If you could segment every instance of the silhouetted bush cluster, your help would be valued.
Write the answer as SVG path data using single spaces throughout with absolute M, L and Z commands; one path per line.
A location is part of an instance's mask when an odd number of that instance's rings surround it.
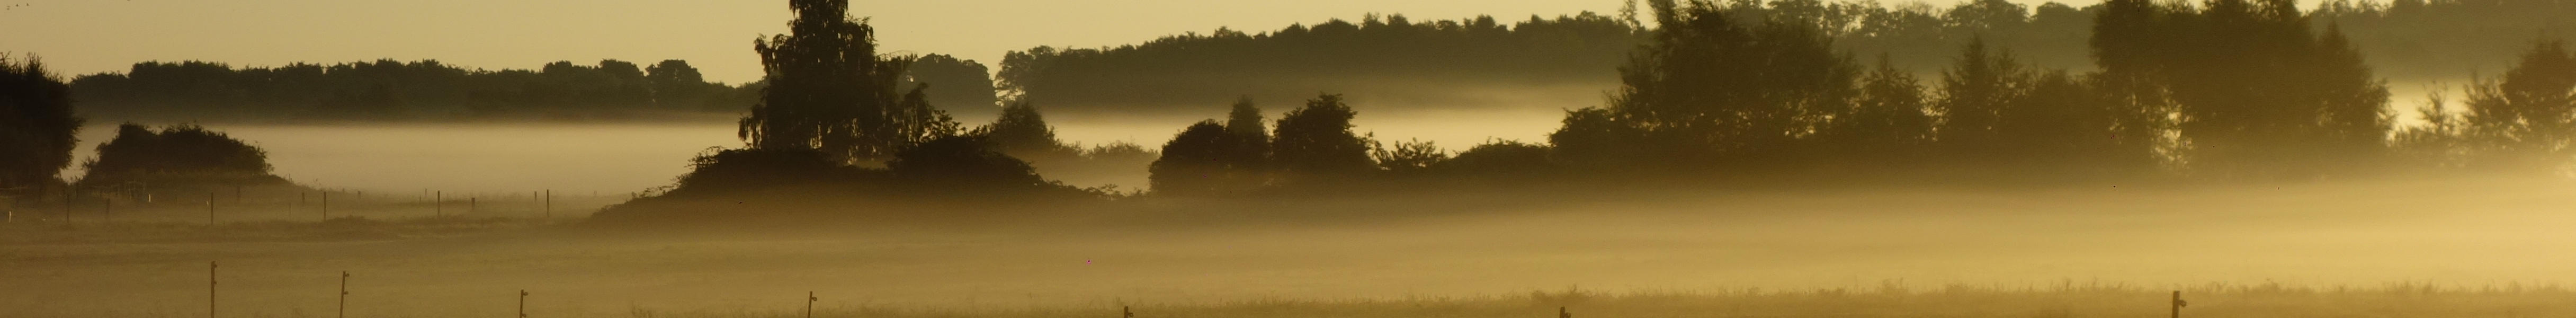
M 1248 99 L 1235 103 L 1227 121 L 1208 120 L 1189 125 L 1162 147 L 1161 155 L 1149 168 L 1153 194 L 1173 196 L 1227 196 L 1289 191 L 1317 191 L 1390 180 L 1492 180 L 1554 176 L 1561 170 L 1551 157 L 1551 147 L 1514 141 L 1495 141 L 1452 155 L 1430 142 L 1403 142 L 1388 144 L 1352 132 L 1352 121 L 1358 114 L 1337 95 L 1323 94 L 1307 101 L 1303 106 L 1285 113 L 1267 133 L 1261 110 Z
M 121 194 L 132 198 L 161 197 L 183 197 L 215 192 L 232 193 L 232 189 L 247 187 L 292 187 L 290 182 L 273 174 L 264 150 L 221 133 L 186 124 L 161 127 L 157 130 L 131 123 L 120 125 L 116 137 L 98 146 L 98 157 L 83 164 L 87 172 L 76 185 L 89 191 Z

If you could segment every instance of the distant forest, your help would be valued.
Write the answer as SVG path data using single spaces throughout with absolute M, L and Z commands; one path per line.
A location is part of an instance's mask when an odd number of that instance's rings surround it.
M 1006 95 L 1023 97 L 1067 112 L 1202 109 L 1248 95 L 1267 100 L 1295 100 L 1322 90 L 1403 103 L 1465 104 L 1456 107 L 1488 107 L 1493 100 L 1472 98 L 1481 88 L 1580 84 L 1596 90 L 1617 82 L 1617 68 L 1648 35 L 1634 5 L 1613 15 L 1590 13 L 1503 23 L 1488 15 L 1462 20 L 1416 21 L 1402 15 L 1369 15 L 1356 23 L 1337 19 L 1314 25 L 1292 25 L 1276 31 L 1250 33 L 1222 28 L 1206 34 L 1191 32 L 1132 45 L 1102 48 L 1038 47 L 1008 54 L 997 77 Z M 1978 39 L 2040 69 L 2094 70 L 2090 39 L 2103 5 L 2077 7 L 2053 2 L 2030 6 L 2002 0 L 1971 1 L 1944 8 L 1920 2 L 1885 5 L 1875 1 L 1734 0 L 1711 3 L 1748 26 L 1772 19 L 1804 21 L 1834 40 L 1837 49 L 1856 59 L 1873 60 L 1883 56 L 1900 70 L 1928 74 L 1955 61 L 1955 49 Z M 2501 72 L 2505 61 L 2538 38 L 2576 34 L 2576 1 L 2406 0 L 2387 2 L 2332 0 L 2306 11 L 2313 27 L 2339 26 L 2380 72 L 2401 82 L 2464 79 L 2477 72 Z M 1567 109 L 1598 104 L 1556 105 Z
M 608 59 L 589 65 L 555 61 L 536 69 L 482 70 L 427 60 L 408 62 L 380 60 L 324 65 L 299 63 L 276 67 L 235 67 L 220 63 L 193 61 L 136 63 L 128 72 L 81 75 L 70 82 L 73 94 L 87 116 L 126 120 L 257 121 L 302 120 L 469 120 L 473 119 L 614 120 L 661 118 L 695 113 L 736 114 L 754 102 L 763 82 L 734 85 L 706 81 L 697 69 L 683 60 L 668 60 L 650 65 Z M 932 101 L 955 109 L 993 113 L 996 104 L 987 67 L 941 54 L 912 57 L 906 87 L 929 83 Z

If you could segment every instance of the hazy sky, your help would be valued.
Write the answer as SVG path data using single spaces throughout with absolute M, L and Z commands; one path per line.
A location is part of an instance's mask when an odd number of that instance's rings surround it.
M 60 72 L 78 74 L 124 70 L 134 62 L 153 60 L 210 60 L 242 65 L 272 66 L 295 62 L 331 63 L 391 58 L 399 60 L 436 59 L 450 64 L 491 69 L 537 67 L 549 61 L 568 60 L 586 64 L 605 58 L 647 63 L 667 59 L 686 59 L 703 70 L 712 81 L 741 82 L 758 78 L 760 70 L 749 46 L 755 36 L 783 32 L 788 13 L 779 0 L 2 0 L 19 6 L 0 12 L 0 51 L 38 54 Z M 1042 45 L 1091 47 L 1142 42 L 1160 36 L 1227 26 L 1240 30 L 1273 30 L 1291 23 L 1312 23 L 1335 17 L 1355 20 L 1368 12 L 1401 13 L 1419 20 L 1461 18 L 1487 13 L 1512 22 L 1536 14 L 1553 16 L 1584 11 L 1615 12 L 1622 0 L 1315 0 L 1293 1 L 1174 0 L 1075 1 L 1054 0 L 856 0 L 853 15 L 873 18 L 885 50 L 955 55 L 996 65 L 1002 53 Z M 1942 5 L 1956 0 L 1932 0 Z

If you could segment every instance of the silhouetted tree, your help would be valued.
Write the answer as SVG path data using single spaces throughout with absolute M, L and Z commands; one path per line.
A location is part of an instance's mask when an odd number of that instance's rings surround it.
M 929 106 L 923 84 L 904 94 L 898 90 L 909 58 L 877 56 L 872 27 L 847 15 L 848 0 L 794 0 L 789 3 L 796 16 L 790 23 L 791 33 L 758 40 L 754 46 L 763 58 L 767 87 L 761 100 L 741 122 L 740 136 L 755 148 L 816 148 L 842 162 L 878 161 L 911 144 L 953 134 L 956 124 L 943 112 Z
M 707 83 L 699 70 L 682 60 L 666 60 L 646 69 L 645 78 L 655 104 L 665 109 L 698 109 L 708 103 L 711 96 L 726 88 L 721 85 Z
M 1974 157 L 1990 155 L 2006 146 L 2003 133 L 1997 130 L 2006 109 L 2023 97 L 2031 76 L 2021 63 L 2013 58 L 2009 52 L 1991 52 L 1982 40 L 1972 40 L 1962 51 L 1951 68 L 1943 72 L 1940 100 L 1932 106 L 1941 115 L 1940 140 L 1944 147 L 1959 155 Z
M 2557 168 L 2576 156 L 2576 123 L 2576 55 L 2571 55 L 2562 42 L 2544 41 L 2534 45 L 2513 68 L 2500 77 L 2480 80 L 2468 87 L 2467 113 L 2461 117 L 2464 130 L 2479 154 L 2473 164 L 2488 166 L 2523 168 Z
M 1750 27 L 1733 20 L 1729 10 L 1707 2 L 1678 3 L 1660 0 L 1650 2 L 1660 27 L 1621 70 L 1624 86 L 1613 92 L 1608 113 L 1570 112 L 1567 130 L 1575 130 L 1574 124 L 1600 124 L 1604 127 L 1582 127 L 1582 132 L 1564 131 L 1552 138 L 1562 150 L 1579 152 L 1626 147 L 1660 148 L 1667 152 L 1653 156 L 1603 156 L 1591 157 L 1702 167 L 1746 168 L 1782 164 L 1807 154 L 1798 152 L 1810 145 L 1801 142 L 1829 126 L 1831 120 L 1850 111 L 1857 69 L 1849 59 L 1833 51 L 1832 41 L 1814 20 L 1772 19 Z M 1618 125 L 1642 130 L 1644 136 L 1583 136 L 1587 133 L 1615 131 Z M 1587 145 L 1565 143 L 1624 140 L 1643 144 Z M 1602 118 L 1573 118 L 1598 114 Z
M 20 60 L 0 53 L 0 195 L 60 182 L 55 177 L 72 159 L 71 153 L 78 144 L 77 133 L 84 120 L 76 117 L 69 87 L 47 70 L 41 61 L 31 57 Z
M 1994 163 L 2035 172 L 2062 173 L 2077 169 L 2108 173 L 2138 172 L 2151 167 L 2156 163 L 2151 144 L 2140 143 L 2132 138 L 2123 138 L 2123 124 L 2128 120 L 2127 113 L 2108 102 L 2089 85 L 2064 71 L 2039 72 L 2029 79 L 2026 92 L 2000 111 L 1994 130 L 2007 146 L 1986 159 Z
M 1839 128 L 1832 132 L 1840 135 L 1832 141 L 1854 149 L 1841 153 L 1845 155 L 1881 157 L 1871 162 L 1919 161 L 1924 148 L 1932 142 L 1935 120 L 1928 112 L 1927 98 L 1922 84 L 1912 73 L 1895 68 L 1883 54 L 1876 68 L 1862 79 L 1861 91 L 1850 114 L 1839 121 Z
M 1337 178 L 1354 176 L 1377 169 L 1369 156 L 1369 141 L 1351 132 L 1351 121 L 1357 114 L 1343 102 L 1340 95 L 1324 94 L 1308 101 L 1304 107 L 1288 112 L 1278 121 L 1272 144 L 1272 157 L 1280 172 L 1293 179 Z
M 988 138 L 1001 152 L 1030 161 L 1046 161 L 1068 159 L 1079 155 L 1079 150 L 1062 144 L 1055 135 L 1054 128 L 1049 125 L 1035 106 L 1027 101 L 1014 101 L 1003 108 L 999 117 L 993 123 L 982 128 Z
M 2384 154 L 2384 147 L 2366 140 L 2385 140 L 2386 90 L 2339 35 L 2317 36 L 2310 19 L 2287 0 L 2212 0 L 2202 6 L 2161 5 L 2145 0 L 2105 1 L 2093 43 L 2103 78 L 2130 100 L 2169 100 L 2181 158 L 2194 172 L 2212 176 L 2247 178 L 2308 176 L 2336 172 L 2340 166 L 2368 166 Z
M 1240 151 L 1241 145 L 1247 144 L 1242 135 L 1230 131 L 1225 125 L 1209 120 L 1194 124 L 1186 128 L 1163 146 L 1160 157 L 1152 162 L 1149 168 L 1149 181 L 1155 193 L 1175 195 L 1208 195 L 1238 193 L 1263 186 L 1266 181 L 1257 166 L 1247 166 L 1247 162 L 1258 162 L 1260 158 L 1246 158 L 1247 153 Z
M 2477 154 L 2475 147 L 2468 138 L 2468 127 L 2461 114 L 2453 110 L 2447 97 L 2438 91 L 2427 97 L 2423 105 L 2416 109 L 2417 114 L 2424 120 L 2425 124 L 2399 128 L 2392 139 L 2395 149 L 2418 166 L 2437 168 L 2465 168 L 2473 155 Z
M 973 60 L 961 60 L 945 54 L 931 54 L 913 58 L 907 68 L 902 89 L 910 89 L 925 84 L 934 84 L 925 92 L 929 97 L 930 104 L 939 105 L 944 109 L 965 116 L 984 116 L 996 113 L 1001 106 L 995 82 L 986 66 Z
M 1232 105 L 1225 125 L 1227 130 L 1235 135 L 1240 144 L 1233 150 L 1235 154 L 1228 156 L 1242 161 L 1229 164 L 1235 167 L 1258 173 L 1266 171 L 1271 153 L 1271 137 L 1262 111 L 1248 96 L 1240 99 Z

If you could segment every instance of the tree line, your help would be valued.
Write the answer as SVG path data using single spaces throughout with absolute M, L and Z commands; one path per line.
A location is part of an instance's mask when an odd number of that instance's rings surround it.
M 1096 48 L 1037 47 L 1008 54 L 997 77 L 1005 93 L 1052 104 L 1069 111 L 1173 111 L 1250 95 L 1268 99 L 1294 98 L 1320 91 L 1434 102 L 1490 103 L 1449 97 L 1439 91 L 1540 83 L 1605 83 L 1619 81 L 1615 70 L 1635 46 L 1649 40 L 1649 19 L 1640 18 L 1638 3 L 1631 0 L 1627 10 L 1611 15 L 1589 13 L 1501 24 L 1491 17 L 1419 22 L 1400 15 L 1370 15 L 1355 23 L 1337 19 L 1310 26 L 1301 24 L 1272 31 L 1248 32 L 1221 28 L 1206 34 L 1191 32 L 1131 45 Z M 2014 52 L 2017 59 L 2036 68 L 2093 71 L 2093 26 L 2106 5 L 2075 6 L 2054 2 L 2026 5 L 2003 0 L 1974 0 L 1943 7 L 1917 2 L 1885 4 L 1877 1 L 1788 0 L 1703 1 L 1749 27 L 1771 20 L 1797 20 L 1833 41 L 1835 48 L 1865 58 L 1883 57 L 1898 69 L 1928 76 L 1953 60 L 1956 49 L 1971 42 Z M 2389 2 L 2334 0 L 2303 10 L 2311 27 L 2339 24 L 2350 42 L 2386 74 L 2405 82 L 2460 78 L 2474 71 L 2499 71 L 2496 60 L 2508 57 L 2536 37 L 2576 33 L 2559 20 L 2576 15 L 2576 4 L 2567 1 L 2407 0 Z
M 93 116 L 150 120 L 276 120 L 311 119 L 336 120 L 427 120 L 503 117 L 551 119 L 616 119 L 656 113 L 733 113 L 752 103 L 762 82 L 731 85 L 707 81 L 697 68 L 682 60 L 666 60 L 648 66 L 612 59 L 586 65 L 565 61 L 549 63 L 537 69 L 474 70 L 433 60 L 406 62 L 384 60 L 326 65 L 299 63 L 276 67 L 235 67 L 220 63 L 193 61 L 136 63 L 127 72 L 84 75 L 70 80 L 72 93 Z M 984 65 L 943 55 L 920 56 L 920 67 L 903 79 L 907 85 L 936 82 L 931 92 L 952 105 L 992 104 L 992 85 Z

